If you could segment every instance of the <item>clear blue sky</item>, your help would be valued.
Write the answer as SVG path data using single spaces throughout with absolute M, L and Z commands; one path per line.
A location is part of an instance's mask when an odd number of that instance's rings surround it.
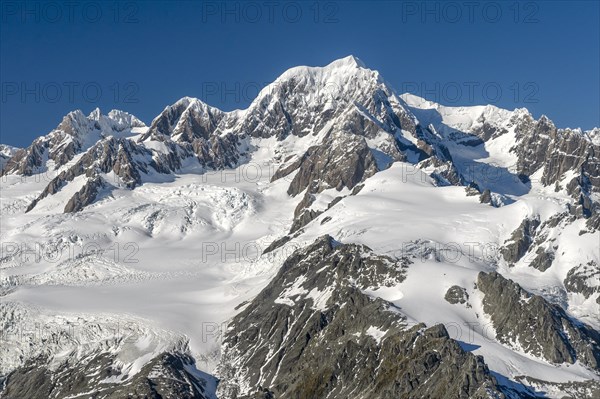
M 598 1 L 475 2 L 371 1 L 327 2 L 277 0 L 272 2 L 173 1 L 121 2 L 80 1 L 39 3 L 5 1 L 0 4 L 0 69 L 2 88 L 0 123 L 0 143 L 24 146 L 54 128 L 65 114 L 76 108 L 88 113 L 97 106 L 105 112 L 113 108 L 129 111 L 148 123 L 167 105 L 184 96 L 193 96 L 226 110 L 246 107 L 259 89 L 290 67 L 298 65 L 322 65 L 351 53 L 360 58 L 372 69 L 377 69 L 400 92 L 408 90 L 450 106 L 492 103 L 507 108 L 528 107 L 536 117 L 546 113 L 559 127 L 600 127 L 600 9 Z

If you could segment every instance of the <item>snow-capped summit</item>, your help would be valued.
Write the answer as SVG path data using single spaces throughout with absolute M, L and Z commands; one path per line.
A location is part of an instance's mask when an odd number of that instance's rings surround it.
M 166 136 L 178 141 L 192 142 L 194 138 L 202 138 L 207 139 L 215 130 L 225 113 L 217 108 L 212 107 L 196 98 L 188 97 L 184 97 L 169 106 L 165 107 L 162 113 L 153 120 L 148 130 L 139 140 L 140 142 L 151 139 L 162 141 Z
M 280 76 L 275 82 L 288 79 L 295 76 L 306 75 L 315 75 L 322 74 L 328 76 L 336 75 L 340 78 L 344 78 L 340 75 L 357 73 L 356 69 L 368 69 L 366 65 L 359 59 L 352 55 L 335 60 L 324 66 L 298 66 L 290 68 L 280 75 Z
M 134 128 L 142 128 L 146 127 L 146 124 L 133 115 L 125 111 L 114 109 L 107 114 L 103 114 L 101 110 L 97 107 L 88 115 L 87 119 L 90 121 L 98 122 L 97 126 L 106 133 L 110 134 L 110 130 L 121 131 Z
M 384 170 L 396 161 L 408 161 L 429 169 L 439 184 L 477 184 L 482 191 L 488 189 L 502 194 L 526 192 L 527 186 L 516 181 L 512 189 L 468 172 L 474 160 L 473 148 L 483 147 L 476 163 L 516 169 L 515 175 L 528 176 L 543 168 L 547 156 L 541 149 L 533 154 L 523 150 L 522 141 L 541 143 L 550 136 L 562 147 L 566 137 L 545 116 L 536 121 L 526 109 L 510 111 L 491 105 L 464 107 L 447 107 L 407 93 L 399 97 L 378 72 L 367 68 L 355 56 L 348 56 L 321 67 L 302 66 L 289 69 L 264 88 L 245 111 L 224 112 L 192 97 L 184 97 L 164 109 L 146 129 L 141 121 L 126 112 L 114 110 L 105 116 L 97 108 L 86 118 L 81 111 L 74 111 L 66 116 L 55 130 L 32 144 L 32 148 L 14 156 L 4 169 L 4 174 L 18 172 L 30 173 L 44 168 L 45 147 L 49 147 L 48 158 L 53 161 L 52 168 L 59 168 L 79 153 L 87 151 L 99 140 L 109 138 L 132 138 L 136 142 L 125 145 L 133 151 L 147 154 L 145 161 L 130 164 L 132 168 L 142 168 L 126 181 L 140 183 L 151 170 L 161 173 L 173 173 L 192 160 L 202 168 L 231 166 L 248 158 L 248 138 L 274 138 L 284 146 L 294 146 L 294 152 L 288 155 L 274 177 L 279 178 L 299 170 L 298 177 L 291 183 L 289 192 L 296 195 L 310 185 L 310 191 L 320 191 L 331 185 L 338 187 L 336 181 L 359 165 L 358 177 L 346 178 L 341 186 L 350 188 L 375 170 Z M 593 180 L 598 173 L 582 155 L 569 156 L 573 151 L 565 144 L 565 159 L 557 171 L 545 173 L 545 185 L 556 183 L 566 168 L 576 170 L 588 168 L 586 175 Z M 360 158 L 350 166 L 327 163 L 325 158 L 337 158 L 345 146 L 355 149 Z M 104 155 L 110 164 L 101 166 L 107 171 L 120 165 L 116 158 L 108 155 Z M 581 184 L 568 185 L 570 195 L 576 196 L 574 188 Z M 304 137 L 311 137 L 300 145 L 294 144 Z M 318 169 L 313 168 L 313 162 L 322 166 Z M 590 141 L 588 134 L 579 136 Z M 319 176 L 320 183 L 311 182 Z M 319 146 L 323 152 L 314 151 Z
M 30 146 L 19 151 L 7 162 L 2 174 L 18 173 L 28 175 L 45 171 L 49 169 L 57 170 L 71 160 L 77 154 L 84 152 L 106 137 L 117 137 L 134 135 L 136 129 L 145 129 L 145 124 L 133 115 L 123 111 L 113 110 L 107 115 L 102 114 L 98 107 L 87 116 L 80 110 L 73 111 L 64 116 L 58 126 L 49 133 L 36 139 Z M 52 162 L 51 166 L 48 161 Z
M 600 128 L 596 128 L 589 130 L 585 131 L 585 133 L 590 139 L 594 145 L 600 145 Z
M 509 121 L 515 115 L 530 115 L 529 111 L 523 108 L 512 111 L 500 108 L 494 105 L 468 106 L 446 106 L 423 98 L 410 93 L 405 93 L 400 96 L 411 108 L 412 112 L 416 114 L 421 123 L 428 125 L 433 124 L 438 132 L 457 130 L 464 132 L 473 132 L 477 126 L 484 122 L 494 125 L 500 125 Z
M 88 115 L 88 119 L 95 120 L 99 120 L 102 114 L 100 109 L 101 108 L 97 107 Z
M 379 73 L 366 67 L 364 63 L 354 56 L 350 56 L 336 60 L 324 66 L 299 66 L 288 69 L 277 78 L 272 85 L 280 84 L 291 79 L 303 81 L 308 80 L 316 86 L 335 85 L 342 86 L 350 80 L 361 79 L 359 80 L 380 79 Z M 258 98 L 262 97 L 259 94 Z
M 334 67 L 367 68 L 367 66 L 357 57 L 353 55 L 350 55 L 343 58 L 341 58 L 332 62 L 326 66 L 330 68 Z
M 8 145 L 0 144 L 0 171 L 2 171 L 7 162 L 19 149 L 19 148 Z
M 53 131 L 61 131 L 71 136 L 78 136 L 86 133 L 89 127 L 90 120 L 95 120 L 95 115 L 93 111 L 87 118 L 81 110 L 74 110 L 66 115 L 59 124 Z M 97 116 L 99 119 L 99 108 Z

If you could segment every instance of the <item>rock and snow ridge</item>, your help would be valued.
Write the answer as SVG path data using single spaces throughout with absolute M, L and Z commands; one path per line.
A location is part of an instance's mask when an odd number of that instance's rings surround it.
M 14 156 L 14 155 L 19 149 L 15 147 L 7 145 L 1 144 L 0 145 L 0 170 L 3 170 L 5 166 L 7 161 Z
M 377 72 L 367 69 L 359 59 L 349 56 L 323 67 L 298 67 L 290 69 L 261 91 L 249 107 L 244 111 L 223 112 L 196 99 L 185 97 L 165 109 L 142 134 L 132 135 L 144 128 L 144 124 L 129 114 L 114 110 L 104 117 L 97 108 L 86 119 L 80 111 L 71 112 L 53 132 L 36 140 L 29 148 L 20 151 L 7 161 L 2 174 L 32 174 L 52 169 L 56 174 L 78 155 L 93 152 L 103 160 L 76 166 L 46 188 L 53 194 L 76 176 L 83 174 L 98 181 L 99 174 L 113 172 L 118 178 L 110 185 L 134 187 L 149 179 L 144 175 L 178 173 L 189 161 L 204 169 L 232 168 L 251 159 L 248 137 L 275 138 L 282 142 L 290 135 L 300 138 L 310 135 L 313 146 L 298 148 L 284 160 L 279 176 L 292 173 L 318 145 L 342 147 L 352 140 L 351 146 L 366 146 L 373 160 L 364 160 L 380 171 L 397 160 L 408 161 L 430 171 L 441 184 L 468 184 L 474 181 L 481 192 L 488 190 L 501 196 L 524 192 L 526 183 L 514 181 L 502 187 L 486 178 L 488 174 L 504 175 L 505 179 L 526 179 L 542 168 L 544 186 L 555 184 L 573 197 L 573 212 L 595 219 L 590 223 L 597 228 L 599 221 L 595 214 L 593 193 L 600 182 L 597 137 L 597 129 L 587 132 L 557 128 L 545 117 L 536 122 L 524 108 L 510 112 L 493 106 L 445 107 L 409 94 L 399 97 Z M 333 185 L 327 181 L 311 189 L 318 191 Z M 308 171 L 307 179 L 311 181 L 322 171 Z M 568 171 L 574 171 L 571 181 L 562 181 Z M 521 147 L 535 148 L 532 156 Z M 107 146 L 99 143 L 109 139 L 115 143 Z M 86 198 L 83 207 L 93 202 L 95 198 Z M 356 182 L 342 183 L 351 189 Z M 333 154 L 333 161 L 344 154 Z M 98 154 L 98 144 L 104 147 Z
M 295 67 L 264 88 L 247 109 L 226 113 L 188 96 L 165 108 L 148 126 L 124 111 L 69 113 L 56 129 L 13 154 L 2 169 L 1 198 L 3 252 L 0 257 L 3 333 L 38 318 L 52 324 L 58 311 L 67 315 L 59 320 L 101 320 L 101 327 L 110 332 L 118 319 L 136 320 L 140 348 L 150 348 L 143 337 L 154 336 L 159 349 L 132 353 L 122 344 L 105 345 L 106 336 L 93 334 L 85 344 L 73 339 L 67 346 L 55 337 L 22 341 L 7 333 L 11 348 L 25 356 L 0 364 L 10 392 L 16 393 L 25 369 L 43 374 L 69 370 L 86 381 L 71 392 L 53 391 L 59 398 L 90 391 L 117 396 L 132 391 L 212 398 L 216 393 L 214 374 L 221 379 L 218 397 L 287 397 L 305 392 L 343 398 L 351 392 L 367 397 L 436 395 L 441 385 L 426 377 L 439 373 L 454 381 L 464 377 L 470 384 L 451 388 L 455 397 L 545 397 L 593 397 L 599 388 L 597 332 L 600 327 L 599 130 L 557 129 L 546 116 L 536 120 L 524 109 L 509 111 L 492 106 L 446 107 L 406 94 L 399 96 L 378 74 L 352 55 L 323 67 Z M 521 307 L 523 313 L 546 312 L 533 336 L 521 320 L 510 320 L 510 307 L 520 299 L 509 297 L 507 309 L 490 310 L 489 303 L 505 288 L 534 299 Z M 363 359 L 365 367 L 377 376 L 375 385 L 362 378 L 350 381 L 351 365 L 344 362 L 344 352 Z M 130 371 L 126 381 L 107 386 L 86 376 L 91 369 Z M 303 372 L 318 361 L 331 384 Z M 390 365 L 390 353 L 411 351 L 402 367 Z M 481 284 L 492 271 L 515 283 Z M 88 359 L 78 367 L 70 365 L 66 351 Z M 449 302 L 444 296 L 453 286 L 463 299 Z M 254 334 L 257 318 L 273 328 Z M 17 310 L 31 303 L 39 307 L 39 313 Z M 443 365 L 467 363 L 457 374 Z M 169 384 L 159 376 L 168 374 L 182 384 Z M 306 345 L 293 344 L 308 330 Z M 154 380 L 148 386 L 132 374 Z M 404 380 L 397 392 L 389 383 Z M 266 307 L 258 298 L 266 298 L 275 305 Z M 318 357 L 328 350 L 330 363 Z M 497 328 L 506 317 L 508 328 Z M 301 386 L 289 381 L 312 382 Z

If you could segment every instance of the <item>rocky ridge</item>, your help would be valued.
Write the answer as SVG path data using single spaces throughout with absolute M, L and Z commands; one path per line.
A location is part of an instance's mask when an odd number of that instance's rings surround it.
M 290 256 L 270 284 L 232 320 L 225 335 L 223 360 L 218 373 L 223 381 L 218 390 L 224 398 L 293 398 L 326 397 L 386 398 L 390 397 L 505 398 L 482 358 L 466 352 L 450 337 L 442 324 L 427 328 L 423 323 L 409 328 L 400 312 L 390 303 L 369 296 L 363 290 L 397 284 L 404 279 L 403 270 L 412 263 L 407 259 L 395 259 L 374 255 L 364 246 L 339 244 L 329 236 L 324 236 L 305 248 L 300 249 Z

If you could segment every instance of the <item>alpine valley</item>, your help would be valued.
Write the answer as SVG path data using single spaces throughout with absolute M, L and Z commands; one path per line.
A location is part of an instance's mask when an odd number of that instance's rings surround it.
M 148 125 L 125 111 L 69 112 L 54 130 L 21 149 L 0 145 L 1 189 L 0 320 L 2 328 L 0 351 L 1 398 L 25 398 L 380 399 L 401 398 L 600 398 L 600 130 L 559 129 L 545 115 L 536 120 L 526 109 L 504 110 L 494 106 L 448 107 L 408 94 L 399 94 L 376 72 L 351 55 L 323 67 L 293 67 L 261 91 L 247 109 L 225 112 L 188 96 L 167 107 Z

